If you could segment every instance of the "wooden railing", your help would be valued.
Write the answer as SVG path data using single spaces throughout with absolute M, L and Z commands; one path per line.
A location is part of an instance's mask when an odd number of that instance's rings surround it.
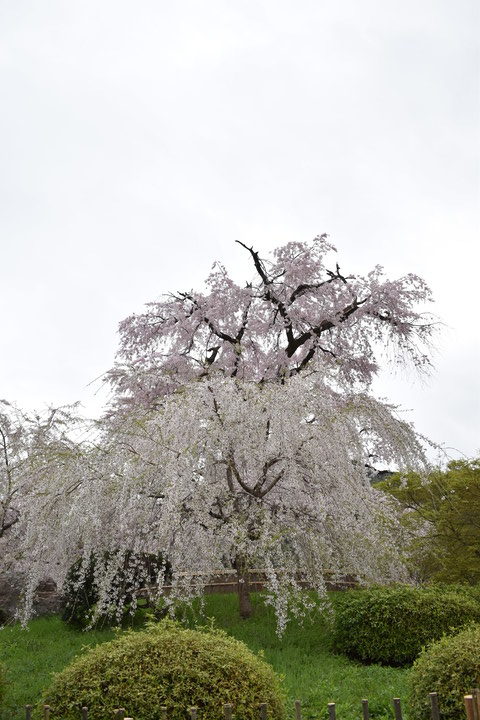
M 480 689 L 474 689 L 471 693 L 464 696 L 464 702 L 467 720 L 480 720 Z M 441 720 L 442 716 L 437 692 L 430 692 L 429 696 L 431 720 Z M 219 712 L 219 720 L 234 720 L 234 707 L 230 704 L 224 704 Z M 392 698 L 393 717 L 397 720 L 404 720 L 403 710 L 400 698 Z M 363 699 L 359 708 L 359 720 L 370 720 L 369 699 Z M 201 720 L 201 713 L 197 707 L 192 706 L 185 708 L 185 720 Z M 61 716 L 57 716 L 53 708 L 48 705 L 43 705 L 43 720 L 53 720 L 52 716 L 61 720 Z M 125 708 L 118 708 L 113 713 L 112 720 L 134 720 L 129 717 Z M 259 703 L 258 708 L 258 720 L 268 720 L 269 715 L 267 703 Z M 336 702 L 327 703 L 328 716 L 329 720 L 337 720 Z M 298 700 L 294 703 L 294 720 L 302 720 L 302 703 Z M 88 720 L 89 714 L 89 708 L 78 704 L 79 720 Z M 159 720 L 169 720 L 167 706 L 159 707 Z M 25 705 L 25 720 L 32 720 L 33 705 Z

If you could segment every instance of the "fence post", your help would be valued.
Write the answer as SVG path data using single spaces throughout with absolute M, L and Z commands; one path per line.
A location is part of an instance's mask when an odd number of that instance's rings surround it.
M 473 696 L 471 695 L 465 695 L 464 697 L 464 701 L 467 718 L 467 720 L 474 720 L 474 709 Z
M 432 720 L 440 720 L 439 708 L 438 701 L 438 696 L 437 692 L 430 692 L 429 695 L 431 706 L 431 714 Z
M 475 720 L 480 720 L 480 691 L 477 687 L 472 690 L 473 703 L 473 707 Z
M 395 716 L 395 720 L 402 720 L 402 714 L 401 703 L 400 698 L 393 698 L 393 703 Z
M 300 700 L 296 700 L 295 703 L 295 720 L 301 720 L 301 702 Z
M 470 694 L 464 696 L 464 702 L 467 720 L 480 720 L 480 688 L 474 688 Z M 431 708 L 431 720 L 441 720 L 437 692 L 430 692 L 429 696 Z M 400 698 L 393 698 L 393 703 L 395 720 L 403 720 Z M 223 720 L 234 720 L 232 704 L 228 703 L 223 705 Z M 362 720 L 370 720 L 368 699 L 362 699 Z M 258 704 L 259 720 L 267 720 L 267 702 Z M 336 720 L 336 704 L 332 702 L 327 704 L 329 720 Z M 125 708 L 114 709 L 115 720 L 133 720 L 125 716 Z M 295 700 L 295 720 L 302 720 L 301 700 Z M 198 709 L 195 705 L 188 708 L 190 720 L 198 720 Z M 50 720 L 52 708 L 46 703 L 43 707 L 43 720 Z M 32 720 L 32 705 L 25 705 L 25 720 Z M 167 706 L 160 706 L 160 720 L 167 720 Z M 88 707 L 80 706 L 82 720 L 88 720 Z
M 370 714 L 369 716 L 369 712 L 368 699 L 363 699 L 362 702 L 362 712 L 363 720 L 369 720 Z

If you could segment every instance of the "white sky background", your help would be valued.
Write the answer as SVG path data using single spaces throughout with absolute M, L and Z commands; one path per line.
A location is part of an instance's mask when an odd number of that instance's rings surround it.
M 215 259 L 222 260 L 238 280 L 250 278 L 245 252 L 233 241 L 237 238 L 265 253 L 280 244 L 327 232 L 339 251 L 339 263 L 346 274 L 367 271 L 379 262 L 392 278 L 411 271 L 426 277 L 437 301 L 433 311 L 446 323 L 439 339 L 435 374 L 426 382 L 384 372 L 375 391 L 410 410 L 406 415 L 430 439 L 470 456 L 479 451 L 479 138 L 479 20 L 476 0 L 373 0 L 342 2 L 266 0 L 189 2 L 84 0 L 80 2 L 0 0 L 0 278 L 1 314 L 0 395 L 28 408 L 83 400 L 87 412 L 97 414 L 104 398 L 87 385 L 113 365 L 118 321 L 168 290 L 199 288 Z

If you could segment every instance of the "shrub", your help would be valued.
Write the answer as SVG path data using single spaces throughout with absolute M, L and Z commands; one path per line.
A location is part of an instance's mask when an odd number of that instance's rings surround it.
M 480 679 L 480 624 L 469 626 L 457 635 L 445 636 L 422 652 L 414 663 L 409 679 L 410 687 L 410 710 L 409 717 L 413 720 L 430 720 L 428 692 L 438 692 L 441 720 L 464 720 L 465 714 L 463 696 L 479 685 Z
M 480 584 L 472 584 L 474 585 L 457 583 L 439 583 L 435 582 L 434 584 L 422 586 L 425 590 L 428 590 L 446 592 L 452 592 L 469 597 L 480 605 Z
M 160 571 L 164 569 L 162 556 L 144 555 L 139 558 L 127 553 L 122 560 L 123 566 L 116 571 L 112 581 L 112 586 L 115 590 L 117 597 L 125 597 L 126 602 L 118 613 L 116 602 L 112 602 L 111 607 L 105 612 L 98 616 L 93 624 L 97 629 L 121 623 L 131 617 L 131 604 L 133 597 L 133 591 L 137 586 L 145 583 L 154 584 Z M 71 566 L 64 583 L 63 594 L 62 620 L 78 629 L 82 629 L 92 626 L 92 619 L 99 597 L 96 581 L 95 572 L 98 559 L 92 554 L 85 568 L 83 559 L 79 560 Z M 166 563 L 166 576 L 170 576 L 170 565 Z M 110 560 L 107 553 L 102 561 L 106 564 Z M 145 600 L 139 599 L 138 605 L 146 604 Z
M 466 594 L 438 590 L 434 587 L 416 588 L 409 586 L 377 587 L 364 590 L 351 590 L 343 593 L 336 602 L 333 641 L 334 649 L 360 661 L 394 665 L 403 665 L 412 663 L 424 645 L 455 629 L 459 629 L 472 621 L 480 622 L 480 604 Z
M 43 701 L 54 708 L 56 716 L 66 720 L 78 720 L 78 703 L 90 707 L 90 720 L 102 720 L 106 717 L 113 717 L 115 708 L 124 707 L 128 715 L 138 720 L 157 720 L 161 716 L 160 707 L 166 705 L 168 720 L 186 720 L 188 706 L 198 706 L 201 720 L 217 720 L 222 714 L 222 704 L 231 703 L 237 716 L 245 720 L 256 720 L 258 716 L 258 703 L 267 702 L 272 720 L 284 720 L 284 699 L 279 680 L 272 668 L 240 642 L 217 630 L 189 630 L 170 620 L 165 620 L 157 624 L 150 623 L 145 631 L 122 633 L 113 641 L 99 645 L 80 656 L 56 676 Z

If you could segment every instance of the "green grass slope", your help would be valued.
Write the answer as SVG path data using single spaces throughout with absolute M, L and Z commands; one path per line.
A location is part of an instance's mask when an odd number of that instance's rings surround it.
M 316 718 L 328 719 L 327 702 L 336 702 L 339 720 L 359 720 L 361 716 L 361 699 L 367 697 L 370 702 L 371 715 L 374 720 L 393 717 L 391 699 L 398 696 L 406 699 L 408 670 L 371 665 L 363 666 L 330 652 L 330 639 L 328 625 L 318 616 L 313 622 L 306 620 L 303 626 L 294 621 L 289 624 L 283 638 L 278 638 L 273 610 L 262 603 L 259 595 L 254 598 L 255 616 L 248 620 L 239 620 L 235 595 L 212 595 L 206 597 L 202 613 L 198 603 L 193 611 L 185 611 L 185 619 L 188 625 L 207 624 L 209 618 L 214 618 L 215 624 L 234 637 L 243 641 L 255 652 L 260 651 L 277 672 L 284 676 L 284 683 L 288 696 L 288 715 L 293 718 L 293 704 L 296 699 L 301 700 L 305 720 Z M 51 673 L 62 669 L 83 648 L 113 638 L 114 631 L 77 632 L 68 628 L 56 617 L 33 620 L 26 631 L 16 625 L 0 630 L 0 659 L 8 668 L 8 684 L 4 707 L 0 711 L 0 720 L 19 720 L 23 705 L 37 702 L 42 691 L 49 683 Z

